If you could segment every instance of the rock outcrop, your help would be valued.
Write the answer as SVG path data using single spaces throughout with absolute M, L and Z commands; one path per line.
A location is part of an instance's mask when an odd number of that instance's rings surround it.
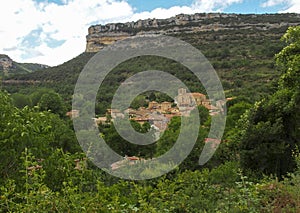
M 297 25 L 300 23 L 300 14 L 266 14 L 260 15 L 252 14 L 244 15 L 240 14 L 204 13 L 198 13 L 193 15 L 188 15 L 182 14 L 166 19 L 153 19 L 139 20 L 135 22 L 119 23 L 114 23 L 103 25 L 95 25 L 90 27 L 88 31 L 87 39 L 86 52 L 98 52 L 106 46 L 111 44 L 119 40 L 125 39 L 131 36 L 149 34 L 155 34 L 172 35 L 184 32 L 185 33 L 193 33 L 213 31 L 240 30 L 247 30 L 268 31 L 268 30 Z
M 9 56 L 2 54 L 0 54 L 0 71 L 1 69 L 6 77 L 8 75 L 11 68 L 13 68 L 13 61 Z

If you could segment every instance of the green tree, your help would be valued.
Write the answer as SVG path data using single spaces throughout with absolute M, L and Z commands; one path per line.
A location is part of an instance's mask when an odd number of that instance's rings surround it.
M 299 90 L 300 76 L 300 27 L 294 27 L 289 29 L 283 38 L 288 44 L 280 53 L 276 55 L 276 59 L 277 65 L 282 72 L 277 92 L 270 97 L 256 103 L 254 107 L 246 113 L 240 123 L 241 130 L 237 133 L 241 149 L 241 166 L 245 169 L 250 169 L 260 174 L 274 174 L 280 177 L 295 168 L 295 161 L 292 156 L 292 154 L 296 147 L 300 145 L 300 118 L 300 94 Z
M 39 89 L 35 89 L 35 91 L 30 94 L 30 96 L 32 103 L 33 106 L 37 106 L 40 101 L 42 96 L 45 94 L 49 93 L 53 93 L 54 91 L 48 88 L 37 88 Z
M 147 106 L 147 102 L 146 101 L 145 96 L 140 95 L 136 97 L 132 102 L 130 106 L 131 106 L 131 108 L 135 109 L 139 109 L 137 108 Z
M 294 90 L 299 90 L 300 82 L 300 26 L 296 27 L 290 27 L 282 38 L 288 45 L 279 53 L 276 56 L 276 63 L 282 73 L 280 80 L 280 87 L 283 88 L 288 88 Z
M 155 101 L 156 100 L 156 96 L 154 92 L 151 92 L 148 98 L 149 101 Z
M 11 97 L 13 101 L 14 106 L 19 107 L 17 108 L 22 108 L 26 106 L 32 106 L 32 102 L 30 97 L 26 95 L 18 93 L 14 93 L 16 94 L 12 94 Z
M 102 129 L 104 136 L 105 142 L 115 151 L 119 154 L 123 156 L 127 155 L 130 156 L 151 157 L 153 156 L 156 149 L 156 145 L 155 143 L 148 145 L 139 145 L 129 142 L 119 135 L 113 124 L 108 126 L 108 128 L 104 128 Z M 134 130 L 141 133 L 145 133 L 149 131 L 151 131 L 151 127 L 149 123 L 144 123 L 146 124 L 141 125 L 137 122 L 131 119 L 130 123 Z
M 226 130 L 229 130 L 237 126 L 237 122 L 243 114 L 247 109 L 251 108 L 252 105 L 246 102 L 242 101 L 237 103 L 236 103 L 228 109 L 228 113 L 226 119 Z
M 10 98 L 6 93 L 0 92 L 0 108 L 1 112 L 0 127 L 0 157 L 1 161 L 0 168 L 0 182 L 5 180 L 8 178 L 19 179 L 19 172 L 21 164 L 20 157 L 25 148 L 30 152 L 38 159 L 44 159 L 50 156 L 53 150 L 60 148 L 73 153 L 80 150 L 77 142 L 76 142 L 74 134 L 68 123 L 58 117 L 59 116 L 49 112 L 38 112 L 25 106 L 22 110 L 14 107 Z
M 180 117 L 174 117 L 169 121 L 168 126 L 168 127 L 165 131 L 161 137 L 157 142 L 156 153 L 157 156 L 159 156 L 163 154 L 173 147 L 176 141 L 180 132 L 180 129 L 181 121 Z
M 66 112 L 66 108 L 62 98 L 58 93 L 53 92 L 49 92 L 41 96 L 41 98 L 38 104 L 41 110 L 46 111 L 50 110 L 51 112 L 59 115 L 62 117 L 64 116 Z
M 199 116 L 201 125 L 203 125 L 209 118 L 209 113 L 208 109 L 201 105 L 199 107 L 198 105 Z

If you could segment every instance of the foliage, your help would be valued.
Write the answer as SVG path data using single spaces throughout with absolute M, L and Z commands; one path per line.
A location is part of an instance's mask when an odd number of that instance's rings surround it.
M 103 135 L 105 141 L 109 146 L 111 148 L 116 152 L 122 156 L 136 156 L 143 157 L 152 158 L 155 152 L 155 150 L 156 144 L 152 144 L 145 146 L 146 145 L 141 145 L 133 144 L 129 142 L 119 135 L 119 134 L 112 123 L 111 125 L 104 126 L 100 126 L 100 131 Z M 149 123 L 145 123 L 141 125 L 132 119 L 130 122 L 135 131 L 142 133 L 145 133 L 151 130 L 150 124 Z
M 257 183 L 251 181 L 241 173 L 233 163 L 217 168 L 211 171 L 206 169 L 202 171 L 186 171 L 175 175 L 171 180 L 164 176 L 150 182 L 142 181 L 119 181 L 109 185 L 95 177 L 88 175 L 91 171 L 87 166 L 80 170 L 76 170 L 72 167 L 68 167 L 72 161 L 66 160 L 54 165 L 64 167 L 66 176 L 62 178 L 61 184 L 62 188 L 56 192 L 52 190 L 44 183 L 47 171 L 43 170 L 48 167 L 46 165 L 34 170 L 28 170 L 29 167 L 38 165 L 33 155 L 26 149 L 21 156 L 23 168 L 19 171 L 23 174 L 22 178 L 24 189 L 17 192 L 14 181 L 8 180 L 0 189 L 1 196 L 0 203 L 2 211 L 7 212 L 38 212 L 42 211 L 57 212 L 80 212 L 84 211 L 91 212 L 198 212 L 259 212 L 276 208 L 274 201 L 271 197 L 275 196 L 275 202 L 279 202 L 279 198 L 292 192 L 295 188 L 287 182 L 280 186 L 272 181 Z M 289 210 L 300 208 L 299 203 L 291 202 L 286 204 L 284 209 Z M 289 191 L 283 191 L 284 187 L 290 187 Z M 92 183 L 93 188 L 88 187 Z M 294 182 L 294 178 L 289 179 Z
M 200 122 L 201 125 L 205 124 L 209 118 L 209 112 L 207 108 L 201 105 L 199 106 L 198 107 Z
M 65 104 L 63 101 L 63 100 L 59 94 L 54 92 L 49 92 L 47 93 L 42 95 L 39 102 L 38 101 L 38 105 L 42 111 L 46 111 L 50 110 L 52 112 L 61 116 L 61 117 L 65 116 L 66 112 L 66 109 Z
M 30 109 L 28 106 L 22 109 L 18 109 L 13 106 L 11 100 L 6 93 L 0 92 L 0 105 L 1 111 L 0 130 L 1 128 L 0 137 L 0 143 L 1 147 L 0 156 L 1 160 L 0 169 L 1 181 L 4 178 L 11 178 L 18 179 L 19 177 L 17 174 L 20 167 L 20 154 L 25 148 L 29 150 L 38 158 L 41 159 L 45 158 L 51 155 L 53 149 L 62 148 L 66 151 L 74 151 L 78 150 L 78 145 L 76 144 L 74 134 L 71 130 L 69 124 L 62 120 L 57 115 L 47 112 L 40 112 L 35 109 Z
M 19 108 L 24 108 L 26 106 L 32 106 L 32 103 L 30 97 L 27 97 L 29 96 L 23 94 L 15 93 L 16 94 L 12 94 L 11 98 L 12 98 L 14 106 L 18 107 Z
M 299 133 L 299 129 L 300 125 L 299 118 L 300 101 L 299 90 L 299 77 L 300 60 L 296 60 L 300 55 L 299 35 L 300 27 L 297 27 L 289 29 L 283 38 L 288 42 L 288 46 L 281 51 L 277 56 L 277 63 L 283 73 L 279 82 L 278 91 L 268 98 L 256 103 L 255 107 L 246 113 L 241 122 L 240 135 L 239 139 L 241 143 L 241 166 L 245 169 L 251 169 L 259 173 L 270 174 L 274 174 L 280 177 L 295 169 L 295 163 L 292 154 L 296 146 L 300 146 Z

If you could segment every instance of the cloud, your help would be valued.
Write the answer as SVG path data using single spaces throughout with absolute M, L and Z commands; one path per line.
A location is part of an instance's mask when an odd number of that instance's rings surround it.
M 222 11 L 229 6 L 236 3 L 241 3 L 244 1 L 242 0 L 209 0 L 211 1 L 205 0 L 194 0 L 194 1 L 191 5 L 187 6 L 174 6 L 170 8 L 157 8 L 151 11 L 147 11 L 133 14 L 132 16 L 128 17 L 122 20 L 125 21 L 135 21 L 139 19 L 156 18 L 168 18 L 182 13 L 187 14 L 191 14 L 205 12 L 220 12 Z
M 221 11 L 230 5 L 236 3 L 240 3 L 244 0 L 195 0 L 192 5 L 186 6 L 176 6 L 169 8 L 157 8 L 149 12 L 144 12 L 136 13 L 134 8 L 125 0 L 61 0 L 61 4 L 57 4 L 49 1 L 39 2 L 32 0 L 10 0 L 4 5 L 0 7 L 0 13 L 2 17 L 0 24 L 1 31 L 0 36 L 1 41 L 0 46 L 0 51 L 6 52 L 15 60 L 21 62 L 34 62 L 43 63 L 49 65 L 55 65 L 60 64 L 80 54 L 85 50 L 86 38 L 88 27 L 92 24 L 102 24 L 114 22 L 135 21 L 139 19 L 154 18 L 167 18 L 182 13 L 190 14 L 198 12 L 204 12 Z
M 278 12 L 285 13 L 299 13 L 300 11 L 300 1 L 298 0 L 290 0 L 288 5 L 287 8 L 287 9 L 280 11 Z
M 193 3 L 192 7 L 197 9 L 201 11 L 201 12 L 214 11 L 222 11 L 229 6 L 236 3 L 241 3 L 244 1 L 242 0 L 209 0 L 211 1 L 205 0 L 197 0 Z
M 10 51 L 14 51 L 18 49 L 16 46 L 12 46 L 14 47 L 4 48 L 3 47 L 3 51 L 9 52 Z
M 22 55 L 23 58 L 26 59 L 36 58 L 37 57 L 43 56 L 45 55 L 41 52 L 35 49 L 33 49 L 23 48 L 25 49 L 21 49 L 23 50 Z
M 273 7 L 281 4 L 285 4 L 289 2 L 289 0 L 269 0 L 261 4 L 261 7 L 265 7 L 263 8 L 269 7 Z
M 38 3 L 32 0 L 9 0 L 5 6 L 0 8 L 0 12 L 2 19 L 0 26 L 1 32 L 0 37 L 1 41 L 6 41 L 0 43 L 0 51 L 8 52 L 13 59 L 22 62 L 30 62 L 28 61 L 43 63 L 51 65 L 56 65 L 62 63 L 71 58 L 76 56 L 85 50 L 85 38 L 88 28 L 92 22 L 97 22 L 104 23 L 108 20 L 120 20 L 124 17 L 132 16 L 133 11 L 130 5 L 124 1 L 100 0 L 71 0 L 65 1 L 60 5 L 53 3 L 46 2 Z M 13 51 L 12 47 L 16 47 L 17 51 Z M 28 49 L 31 51 L 26 51 Z
M 284 5 L 285 9 L 281 10 L 280 10 L 277 12 L 284 13 L 299 13 L 300 9 L 300 1 L 298 0 L 269 0 L 261 4 L 261 7 L 265 7 L 264 8 L 268 7 L 272 7 L 282 5 Z

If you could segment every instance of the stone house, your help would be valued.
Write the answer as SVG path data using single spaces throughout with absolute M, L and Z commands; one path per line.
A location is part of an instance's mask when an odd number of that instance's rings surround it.
M 179 96 L 175 97 L 175 101 L 179 107 L 194 107 L 195 105 L 199 106 L 202 105 L 206 107 L 207 107 L 211 105 L 210 101 L 205 97 L 207 96 L 201 93 L 187 93 L 186 89 L 185 88 L 181 88 L 179 89 L 178 90 L 178 95 Z
M 162 103 L 161 104 L 161 110 L 165 112 L 169 111 L 172 107 L 172 103 L 170 102 L 166 102 L 166 101 Z
M 152 102 L 149 102 L 148 107 L 150 109 L 157 109 L 159 106 L 158 102 L 154 101 L 150 101 Z

